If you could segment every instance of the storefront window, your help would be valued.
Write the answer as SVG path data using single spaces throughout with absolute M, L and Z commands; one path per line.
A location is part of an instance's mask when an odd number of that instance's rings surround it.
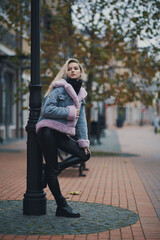
M 12 116 L 13 100 L 13 83 L 12 79 L 13 81 L 12 77 L 13 78 L 12 74 L 8 73 L 7 72 L 5 77 L 6 83 L 6 87 L 5 91 L 6 97 L 6 121 L 8 125 L 11 125 L 12 123 Z
M 13 77 L 11 73 L 7 73 L 3 74 L 1 69 L 0 72 L 0 124 L 3 125 L 11 125 L 13 121 L 12 117 L 13 99 Z

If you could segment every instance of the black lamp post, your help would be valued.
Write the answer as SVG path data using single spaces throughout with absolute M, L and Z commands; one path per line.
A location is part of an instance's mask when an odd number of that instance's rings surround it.
M 35 126 L 37 122 L 40 113 L 41 103 L 41 94 L 40 73 L 40 0 L 31 0 L 31 82 L 29 86 L 30 92 L 30 97 L 29 101 L 30 111 L 28 123 L 26 127 L 26 130 L 28 134 L 27 143 L 27 189 L 24 195 L 23 204 L 23 214 L 28 215 L 42 215 L 46 214 L 46 197 L 42 187 L 42 153 L 39 145 L 37 140 L 37 136 L 35 130 Z

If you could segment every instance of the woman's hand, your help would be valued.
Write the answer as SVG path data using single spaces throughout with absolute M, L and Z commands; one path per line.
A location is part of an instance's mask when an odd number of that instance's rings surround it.
M 91 156 L 91 152 L 89 148 L 85 147 L 84 149 L 85 153 L 86 156 L 87 154 L 87 150 L 90 154 Z
M 79 114 L 80 110 L 78 109 L 76 109 L 76 118 L 79 118 Z

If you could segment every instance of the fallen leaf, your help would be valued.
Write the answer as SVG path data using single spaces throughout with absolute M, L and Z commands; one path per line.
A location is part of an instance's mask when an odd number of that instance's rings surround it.
M 74 192 L 70 192 L 69 194 L 74 195 L 80 195 L 81 192 L 79 191 L 72 191 Z

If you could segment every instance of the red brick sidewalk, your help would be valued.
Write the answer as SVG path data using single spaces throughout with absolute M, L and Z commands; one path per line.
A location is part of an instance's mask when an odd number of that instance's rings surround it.
M 148 194 L 145 189 L 133 164 L 131 158 L 115 157 L 93 157 L 87 164 L 89 171 L 85 178 L 78 177 L 78 171 L 74 167 L 67 170 L 61 175 L 59 177 L 61 188 L 64 196 L 69 198 L 73 201 L 82 201 L 99 203 L 111 205 L 129 209 L 139 214 L 140 218 L 136 224 L 123 228 L 95 234 L 81 235 L 68 235 L 63 236 L 59 235 L 55 236 L 43 236 L 37 235 L 32 236 L 0 235 L 0 239 L 35 240 L 39 239 L 42 240 L 104 240 L 118 240 L 122 239 L 131 240 L 131 239 L 138 240 L 149 240 L 160 239 L 160 222 Z M 0 153 L 0 175 L 1 179 L 0 190 L 0 200 L 16 200 L 23 199 L 23 195 L 26 189 L 26 152 L 23 151 L 19 153 Z M 72 196 L 67 193 L 78 190 L 81 191 L 81 194 Z M 48 189 L 46 191 L 48 199 L 53 199 Z

